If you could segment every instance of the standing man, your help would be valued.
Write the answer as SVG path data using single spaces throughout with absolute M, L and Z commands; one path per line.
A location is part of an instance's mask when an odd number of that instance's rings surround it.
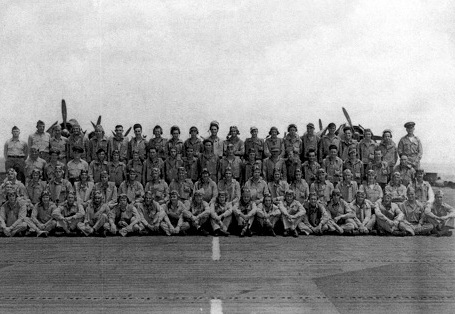
M 30 149 L 30 155 L 25 161 L 25 169 L 26 183 L 31 177 L 31 173 L 33 169 L 39 169 L 43 174 L 47 164 L 47 163 L 44 159 L 40 158 L 39 150 L 37 146 L 32 146 Z M 47 157 L 49 157 L 49 155 L 47 152 Z
M 414 131 L 415 123 L 413 122 L 407 122 L 404 126 L 406 129 L 407 135 L 401 138 L 398 145 L 398 154 L 400 157 L 403 153 L 408 156 L 410 164 L 417 170 L 420 166 L 420 161 L 422 157 L 423 151 L 422 145 L 420 139 L 414 135 Z
M 109 139 L 108 148 L 108 157 L 111 162 L 112 160 L 112 154 L 115 149 L 119 152 L 119 158 L 120 162 L 127 164 L 128 160 L 127 158 L 128 148 L 128 138 L 123 135 L 123 126 L 121 125 L 116 125 L 115 130 L 115 136 L 110 137 Z
M 194 126 L 192 126 L 189 131 L 190 137 L 184 142 L 182 151 L 182 155 L 186 157 L 186 152 L 188 148 L 193 148 L 193 152 L 194 156 L 199 157 L 203 150 L 203 146 L 200 138 L 198 138 L 199 131 L 198 133 L 198 128 Z
M 84 149 L 82 147 L 78 146 L 73 146 L 72 151 L 73 149 L 72 157 L 73 155 L 73 159 L 69 161 L 67 165 L 67 169 L 68 175 L 66 176 L 68 179 L 72 184 L 76 181 L 79 181 L 79 177 L 81 173 L 81 170 L 86 170 L 88 174 L 89 169 L 89 165 L 88 164 L 85 160 L 81 159 L 81 155 L 84 153 Z
M 159 158 L 163 160 L 167 158 L 167 153 L 168 155 L 167 148 L 167 139 L 162 137 L 163 131 L 160 125 L 156 125 L 153 130 L 154 138 L 151 138 L 148 143 L 148 150 L 149 152 L 152 147 L 155 148 Z
M 206 139 L 210 140 L 212 142 L 213 152 L 218 158 L 222 158 L 223 154 L 224 141 L 220 139 L 217 135 L 217 134 L 219 130 L 219 123 L 216 121 L 212 121 L 210 124 L 209 130 L 211 135 Z M 216 174 L 218 172 L 213 172 L 211 171 L 213 170 L 209 169 L 211 172 Z M 205 146 L 205 139 L 203 142 L 204 146 Z
M 288 127 L 288 134 L 284 137 L 284 141 L 285 151 L 286 152 L 292 151 L 295 155 L 300 156 L 302 151 L 302 141 L 298 135 L 297 131 L 297 126 L 294 124 L 290 124 Z
M 80 159 L 87 160 L 86 152 L 88 151 L 89 146 L 89 142 L 88 138 L 85 137 L 84 133 L 82 133 L 80 125 L 76 122 L 71 129 L 71 133 L 68 139 L 67 152 L 67 160 L 71 161 L 74 157 L 74 147 L 79 147 L 82 149 L 82 153 L 79 156 Z
M 256 159 L 261 160 L 264 154 L 264 140 L 259 138 L 258 137 L 258 128 L 254 126 L 250 128 L 250 130 L 251 138 L 247 138 L 244 143 L 245 147 L 245 154 L 244 159 L 248 159 L 251 150 L 254 150 Z
M 359 143 L 354 139 L 352 138 L 353 134 L 353 133 L 352 129 L 348 126 L 347 126 L 343 128 L 343 131 L 345 136 L 343 140 L 341 142 L 341 158 L 344 162 L 345 161 L 349 158 L 349 152 L 353 147 L 357 152 Z
M 109 142 L 105 134 L 103 127 L 100 125 L 96 125 L 95 130 L 95 136 L 92 137 L 89 141 L 89 151 L 87 155 L 88 160 L 86 161 L 90 164 L 91 161 L 96 160 L 98 153 L 101 148 L 105 153 L 105 154 L 109 151 L 108 144 L 109 146 Z M 106 162 L 108 157 L 106 155 Z
M 330 146 L 335 145 L 339 154 L 340 150 L 341 142 L 341 139 L 335 134 L 336 130 L 336 126 L 333 122 L 328 125 L 328 134 L 323 136 L 320 142 L 319 149 L 319 162 L 322 163 L 323 159 L 327 157 L 329 155 L 330 151 Z
M 313 123 L 308 123 L 307 126 L 307 131 L 301 138 L 303 147 L 302 149 L 302 153 L 301 158 L 302 162 L 308 161 L 308 154 L 311 148 L 315 151 L 318 149 L 320 141 L 320 137 L 314 133 L 315 128 Z
M 67 146 L 68 140 L 66 137 L 62 137 L 62 127 L 59 125 L 57 125 L 53 127 L 53 135 L 50 139 L 50 148 L 49 153 L 51 153 L 51 150 L 57 150 L 60 152 L 58 160 L 59 161 L 66 165 L 67 161 L 68 162 L 66 153 L 67 151 Z
M 18 174 L 18 179 L 23 183 L 25 183 L 25 160 L 28 156 L 28 145 L 26 142 L 19 139 L 20 129 L 15 125 L 12 129 L 12 138 L 6 141 L 4 147 L 5 169 L 14 168 Z
M 229 133 L 226 138 L 226 141 L 224 142 L 223 149 L 225 155 L 229 144 L 232 144 L 233 146 L 234 151 L 234 155 L 239 157 L 240 158 L 244 156 L 245 154 L 245 149 L 244 142 L 238 137 L 240 133 L 237 126 L 231 126 L 230 129 Z
M 133 128 L 134 130 L 134 134 L 135 136 L 129 141 L 128 146 L 128 158 L 129 160 L 133 158 L 133 152 L 136 151 L 138 152 L 140 160 L 144 161 L 146 157 L 146 152 L 147 142 L 143 136 L 142 135 L 142 126 L 139 124 L 134 124 Z
M 30 147 L 34 146 L 37 147 L 37 148 L 40 153 L 40 157 L 46 161 L 49 161 L 50 138 L 50 134 L 46 132 L 45 131 L 45 124 L 43 121 L 39 120 L 36 125 L 37 131 L 29 136 L 28 141 L 28 146 Z
M 393 172 L 393 169 L 397 162 L 398 158 L 397 146 L 393 140 L 392 139 L 392 134 L 391 130 L 387 129 L 383 131 L 382 139 L 383 138 L 381 142 L 378 146 L 378 149 L 380 149 L 383 157 L 383 160 L 388 163 L 389 171 L 389 178 L 390 180 L 390 176 Z

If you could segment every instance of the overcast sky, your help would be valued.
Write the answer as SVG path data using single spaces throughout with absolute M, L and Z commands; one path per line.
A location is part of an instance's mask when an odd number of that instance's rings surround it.
M 455 90 L 455 1 L 261 1 L 99 1 L 63 1 L 2 1 L 0 9 L 0 101 L 2 110 L 0 130 L 2 144 L 9 136 L 13 125 L 20 126 L 23 140 L 34 130 L 38 118 L 49 124 L 61 119 L 60 102 L 63 97 L 67 101 L 69 117 L 77 119 L 85 129 L 91 130 L 90 120 L 95 121 L 98 115 L 103 114 L 103 124 L 108 133 L 118 122 L 126 128 L 139 121 L 150 139 L 153 126 L 158 123 L 162 125 L 168 138 L 170 125 L 177 124 L 182 128 L 182 138 L 186 139 L 190 125 L 199 127 L 201 135 L 206 136 L 210 120 L 217 120 L 221 123 L 220 135 L 225 136 L 230 125 L 239 125 L 241 137 L 247 137 L 251 124 L 260 128 L 260 137 L 265 137 L 271 125 L 276 125 L 283 133 L 288 123 L 297 123 L 301 135 L 307 122 L 317 123 L 319 117 L 324 124 L 345 122 L 341 107 L 347 108 L 354 123 L 359 123 L 379 134 L 386 128 L 392 128 L 396 142 L 406 133 L 402 125 L 409 120 L 416 122 L 416 133 L 424 144 L 424 162 L 455 162 L 455 140 L 452 134 L 454 118 Z

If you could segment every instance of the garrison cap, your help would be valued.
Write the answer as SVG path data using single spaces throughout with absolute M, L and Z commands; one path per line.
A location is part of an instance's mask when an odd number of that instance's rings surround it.
M 392 131 L 389 129 L 385 129 L 382 133 L 384 137 L 385 132 L 386 133 L 389 133 L 391 136 L 392 138 Z
M 406 122 L 404 125 L 405 128 L 411 128 L 415 126 L 415 123 L 413 122 Z
M 314 130 L 315 127 L 313 123 L 308 123 L 306 127 L 309 128 L 313 128 Z
M 256 126 L 252 126 L 251 128 L 250 126 L 250 132 L 254 131 L 252 130 L 257 130 L 258 132 L 258 128 Z
M 16 130 L 20 130 L 19 129 L 17 126 L 13 126 L 12 131 Z
M 215 126 L 218 128 L 219 128 L 219 122 L 215 120 L 211 122 L 210 123 L 210 127 Z
M 103 170 L 102 172 L 101 170 L 100 177 L 107 176 L 109 175 L 107 171 L 105 170 Z

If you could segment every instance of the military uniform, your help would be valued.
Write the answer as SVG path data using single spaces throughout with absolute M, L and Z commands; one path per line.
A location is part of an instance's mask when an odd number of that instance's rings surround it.
M 194 185 L 194 191 L 200 190 L 201 188 L 204 192 L 203 193 L 203 200 L 208 203 L 213 203 L 218 195 L 218 189 L 216 184 L 213 180 L 209 179 L 209 182 L 204 183 L 202 180 L 197 181 Z
M 172 226 L 177 232 L 181 234 L 185 234 L 188 229 L 190 228 L 190 224 L 184 220 L 183 214 L 185 209 L 184 205 L 181 201 L 177 201 L 177 205 L 174 205 L 170 202 L 166 203 L 163 207 L 163 208 L 167 215 Z
M 327 213 L 329 217 L 328 218 L 327 225 L 330 231 L 337 231 L 341 233 L 354 230 L 357 226 L 354 220 L 356 216 L 355 214 L 349 205 L 345 200 L 341 199 L 336 203 L 333 199 L 327 204 L 326 209 Z
M 59 180 L 55 179 L 51 181 L 50 181 L 48 185 L 48 189 L 50 193 L 50 197 L 52 201 L 56 203 L 57 205 L 65 201 L 67 197 L 68 193 L 73 191 L 73 188 L 71 184 L 68 180 L 64 179 Z
M 94 190 L 99 191 L 102 193 L 103 197 L 103 203 L 107 204 L 110 208 L 113 204 L 117 202 L 118 192 L 117 187 L 116 187 L 114 182 L 110 182 L 102 183 L 104 182 L 99 182 L 95 184 Z
M 108 162 L 107 169 L 108 174 L 109 172 L 109 181 L 114 182 L 117 187 L 119 187 L 122 182 L 126 179 L 126 167 L 125 163 L 121 162 L 115 163 L 111 161 L 112 162 Z
M 245 184 L 244 188 L 247 188 L 250 192 L 252 201 L 256 203 L 257 204 L 261 203 L 263 201 L 264 195 L 269 193 L 267 182 L 261 178 L 258 178 L 258 180 L 255 180 L 252 176 Z
M 356 224 L 356 229 L 359 229 L 362 233 L 367 233 L 372 231 L 376 222 L 376 215 L 372 211 L 372 207 L 369 202 L 365 201 L 360 204 L 355 200 L 349 204 L 351 208 L 355 214 L 354 220 Z
M 408 134 L 400 139 L 398 146 L 398 155 L 400 156 L 404 153 L 408 158 L 413 167 L 417 169 L 420 167 L 420 161 L 423 154 L 423 150 L 421 142 L 419 138 L 415 136 L 410 137 Z
M 157 202 L 153 201 L 148 205 L 143 202 L 136 205 L 140 218 L 140 222 L 137 224 L 141 232 L 147 232 L 148 229 L 148 233 L 157 234 L 160 229 L 167 235 L 171 235 L 170 231 L 171 223 L 166 213 Z
M 52 213 L 52 217 L 57 221 L 56 226 L 61 228 L 67 233 L 73 232 L 77 230 L 77 224 L 82 223 L 85 215 L 84 209 L 82 205 L 75 202 L 71 206 L 67 200 L 58 206 Z
M 126 180 L 121 183 L 119 188 L 118 189 L 118 195 L 123 194 L 127 196 L 128 200 L 130 203 L 134 203 L 138 201 L 141 201 L 144 194 L 144 189 L 141 183 L 135 180 L 132 182 Z
M 107 154 L 108 160 L 112 162 L 112 152 L 115 150 L 119 151 L 119 160 L 124 163 L 126 164 L 128 160 L 128 138 L 123 136 L 121 137 L 113 136 L 109 138 L 109 140 Z
M 150 191 L 151 191 L 154 196 L 154 200 L 160 204 L 168 203 L 169 199 L 169 187 L 167 183 L 162 179 L 158 179 L 157 181 L 151 181 L 147 182 L 145 189 L 145 192 Z
M 129 233 L 138 232 L 141 230 L 138 224 L 140 222 L 141 218 L 135 206 L 131 204 L 125 204 L 124 208 L 120 203 L 111 208 L 108 214 L 109 227 L 111 234 L 117 234 L 117 229 L 121 236 L 125 236 Z
M 53 218 L 52 213 L 56 210 L 57 206 L 51 201 L 47 209 L 42 202 L 38 202 L 34 207 L 30 219 L 40 230 L 49 232 L 53 230 L 57 225 L 57 221 Z
M 240 185 L 238 181 L 232 178 L 229 182 L 225 179 L 218 181 L 218 191 L 225 191 L 226 193 L 226 202 L 228 202 L 232 204 L 233 205 L 237 205 L 240 199 L 241 193 L 240 189 Z
M 108 215 L 110 210 L 108 205 L 101 203 L 98 205 L 94 204 L 92 200 L 87 203 L 85 211 L 84 221 L 76 224 L 79 230 L 80 230 L 87 236 L 102 228 L 107 231 L 105 224 L 109 223 L 108 222 Z
M 404 215 L 404 223 L 408 223 L 413 229 L 416 234 L 427 234 L 433 229 L 433 225 L 431 223 L 425 222 L 425 210 L 424 206 L 421 202 L 417 200 L 412 203 L 407 200 L 402 203 L 398 205 L 401 211 Z

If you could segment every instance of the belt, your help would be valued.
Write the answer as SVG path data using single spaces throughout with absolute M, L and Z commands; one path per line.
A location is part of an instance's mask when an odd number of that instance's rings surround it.
M 8 154 L 7 158 L 25 158 L 25 156 L 9 156 Z

